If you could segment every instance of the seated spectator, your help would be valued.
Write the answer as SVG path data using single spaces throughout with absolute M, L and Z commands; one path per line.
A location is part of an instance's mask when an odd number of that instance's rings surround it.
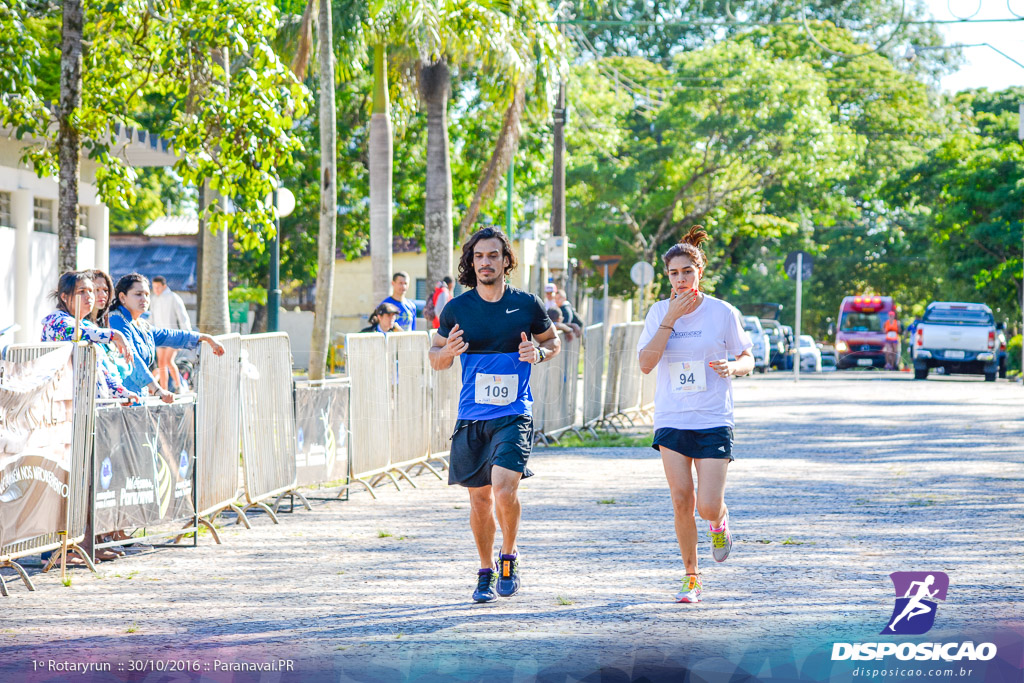
M 175 395 L 162 388 L 150 371 L 150 365 L 156 361 L 156 346 L 166 346 L 176 348 L 196 348 L 201 342 L 209 344 L 217 356 L 224 354 L 224 347 L 210 335 L 188 331 L 153 327 L 140 317 L 149 307 L 149 282 L 142 274 L 132 273 L 120 278 L 114 289 L 114 302 L 109 318 L 111 327 L 124 334 L 136 358 L 131 374 L 125 379 L 125 386 L 131 390 L 141 392 L 147 387 L 164 402 L 172 403 Z
M 92 278 L 86 272 L 70 271 L 60 277 L 57 288 L 51 295 L 56 302 L 56 310 L 44 319 L 41 341 L 74 341 L 77 327 L 80 339 L 99 345 L 112 344 L 119 350 L 128 363 L 132 362 L 133 355 L 124 335 L 119 331 L 98 326 L 88 317 L 95 307 L 95 289 Z M 97 393 L 98 398 L 121 398 L 134 401 L 138 400 L 138 394 L 125 387 L 118 372 L 113 371 L 101 360 L 102 353 L 98 356 Z
M 560 289 L 556 289 L 554 293 L 554 299 L 556 306 L 562 311 L 563 322 L 573 328 L 574 331 L 577 336 L 582 336 L 582 327 L 583 321 L 579 318 L 568 299 L 564 290 Z
M 386 334 L 390 332 L 400 332 L 404 331 L 402 327 L 397 324 L 396 320 L 401 313 L 398 307 L 392 303 L 382 302 L 374 311 L 370 317 L 368 326 L 359 331 L 362 333 L 372 333 L 377 332 Z
M 552 307 L 547 310 L 548 316 L 557 330 L 564 333 L 567 341 L 572 341 L 574 337 L 574 329 L 570 326 L 562 322 L 562 311 L 557 307 Z

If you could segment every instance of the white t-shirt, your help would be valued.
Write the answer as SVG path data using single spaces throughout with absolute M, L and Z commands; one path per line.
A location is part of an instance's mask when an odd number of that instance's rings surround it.
M 752 348 L 751 338 L 744 329 L 739 311 L 727 302 L 705 295 L 701 304 L 694 312 L 680 317 L 676 322 L 657 369 L 654 426 L 656 430 L 664 427 L 687 430 L 734 426 L 733 413 L 732 380 L 722 378 L 707 365 L 712 360 L 727 360 L 729 356 L 736 357 L 745 350 Z M 649 311 L 638 343 L 637 354 L 647 345 L 658 331 L 669 305 L 668 299 L 654 304 Z

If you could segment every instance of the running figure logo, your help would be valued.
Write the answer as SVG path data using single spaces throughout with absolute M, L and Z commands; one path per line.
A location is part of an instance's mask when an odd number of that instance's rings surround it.
M 937 608 L 936 600 L 945 600 L 949 584 L 948 575 L 942 572 L 895 572 L 890 575 L 893 582 L 896 596 L 895 604 L 892 615 L 888 624 L 881 634 L 918 635 L 926 633 L 933 626 Z

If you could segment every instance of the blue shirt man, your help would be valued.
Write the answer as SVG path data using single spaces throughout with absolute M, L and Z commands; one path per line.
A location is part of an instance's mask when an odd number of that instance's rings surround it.
M 406 272 L 400 271 L 394 274 L 392 278 L 392 295 L 384 299 L 381 303 L 390 303 L 398 307 L 400 312 L 395 322 L 405 331 L 415 331 L 416 307 L 414 302 L 404 297 L 409 287 L 409 276 Z

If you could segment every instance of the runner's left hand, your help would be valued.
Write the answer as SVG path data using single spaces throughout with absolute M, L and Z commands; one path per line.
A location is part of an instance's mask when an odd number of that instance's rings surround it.
M 725 360 L 715 360 L 709 361 L 708 365 L 722 378 L 727 378 L 733 375 L 733 369 L 729 361 Z
M 519 352 L 519 361 L 534 364 L 539 361 L 539 352 L 537 346 L 530 341 L 526 333 L 522 331 L 521 336 L 521 342 L 518 348 Z

